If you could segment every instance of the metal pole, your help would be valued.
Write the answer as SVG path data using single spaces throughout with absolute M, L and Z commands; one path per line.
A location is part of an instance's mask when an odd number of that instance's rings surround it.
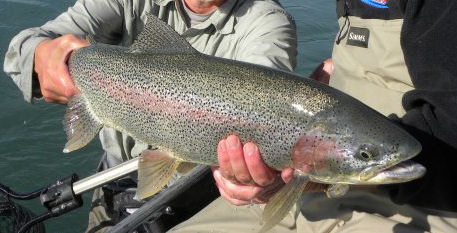
M 78 181 L 73 184 L 73 191 L 75 195 L 79 195 L 83 193 L 91 190 L 101 186 L 105 184 L 118 179 L 124 176 L 137 170 L 138 168 L 138 163 L 139 157 L 137 157 L 111 168 L 95 174 Z
M 176 198 L 186 190 L 191 187 L 204 177 L 209 174 L 211 174 L 211 169 L 207 166 L 203 165 L 199 165 L 191 170 L 189 173 L 177 180 L 174 184 L 163 190 L 157 194 L 152 199 L 148 201 L 136 211 L 114 226 L 108 233 L 125 233 L 129 232 L 137 227 L 149 217 L 154 213 L 160 211 L 166 207 L 169 201 Z

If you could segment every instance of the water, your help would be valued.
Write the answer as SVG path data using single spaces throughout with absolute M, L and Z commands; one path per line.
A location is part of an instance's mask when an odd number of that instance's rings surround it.
M 64 111 L 64 106 L 48 104 L 43 101 L 38 101 L 33 105 L 27 103 L 23 100 L 22 95 L 12 81 L 4 73 L 0 71 L 0 181 L 20 192 L 27 192 L 35 190 L 54 182 L 58 178 L 68 177 L 71 173 L 76 173 L 81 177 L 85 177 L 93 173 L 102 153 L 99 143 L 96 139 L 89 146 L 68 155 L 61 152 L 66 139 L 62 128 L 61 121 Z M 334 36 L 337 31 L 334 1 L 330 0 L 323 1 L 307 0 L 281 0 L 282 5 L 294 16 L 298 28 L 299 44 L 299 52 L 297 72 L 308 76 L 319 63 L 330 56 Z M 2 64 L 7 47 L 13 36 L 23 29 L 38 26 L 55 17 L 73 4 L 75 0 L 0 0 L 0 64 Z M 87 214 L 89 210 L 91 194 L 85 194 L 83 207 L 68 214 L 46 221 L 47 232 L 54 232 L 71 233 L 84 231 L 87 223 Z M 45 211 L 37 200 L 20 203 L 37 213 Z

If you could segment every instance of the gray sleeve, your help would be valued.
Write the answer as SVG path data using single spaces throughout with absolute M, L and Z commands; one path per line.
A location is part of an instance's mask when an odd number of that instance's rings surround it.
M 120 35 L 122 34 L 123 10 L 122 2 L 115 0 L 78 0 L 73 7 L 71 7 L 64 13 L 40 27 L 31 28 L 22 31 L 12 39 L 5 57 L 4 64 L 4 70 L 13 80 L 22 92 L 26 101 L 31 102 L 33 97 L 40 97 L 39 85 L 34 73 L 34 52 L 37 45 L 42 41 L 48 39 L 53 39 L 66 34 L 73 34 L 83 38 L 88 34 L 93 35 L 96 40 L 105 43 L 117 43 L 120 39 Z
M 238 49 L 238 60 L 254 63 L 270 67 L 285 70 L 292 71 L 296 68 L 297 45 L 297 36 L 295 23 L 289 14 L 283 10 L 277 9 L 272 9 L 254 17 L 250 24 L 249 29 L 244 38 L 244 41 Z

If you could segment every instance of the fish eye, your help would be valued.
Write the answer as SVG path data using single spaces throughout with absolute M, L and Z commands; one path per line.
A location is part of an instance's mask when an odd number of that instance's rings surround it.
M 360 156 L 365 159 L 370 159 L 372 158 L 372 154 L 368 151 L 362 150 L 360 152 Z
M 376 152 L 372 146 L 368 145 L 362 145 L 359 149 L 357 153 L 357 155 L 360 159 L 365 160 L 369 160 L 374 159 L 372 158 L 376 156 Z

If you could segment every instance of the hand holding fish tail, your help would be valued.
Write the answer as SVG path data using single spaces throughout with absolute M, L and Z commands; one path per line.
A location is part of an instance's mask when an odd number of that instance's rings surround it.
M 221 140 L 218 146 L 218 153 L 219 167 L 213 169 L 213 175 L 222 197 L 235 205 L 244 205 L 254 203 L 266 203 L 270 197 L 286 183 L 283 181 L 290 181 L 292 177 L 293 169 L 287 169 L 281 173 L 270 168 L 262 161 L 259 150 L 254 143 L 250 142 L 243 145 L 237 136 L 233 135 Z
M 78 93 L 78 91 L 71 78 L 68 70 L 67 61 L 73 51 L 79 48 L 89 46 L 89 43 L 85 40 L 80 39 L 73 35 L 65 35 L 52 40 L 45 40 L 38 44 L 35 51 L 34 60 L 34 70 L 37 74 L 40 85 L 40 89 L 44 99 L 48 102 L 63 104 L 67 103 L 70 97 Z

